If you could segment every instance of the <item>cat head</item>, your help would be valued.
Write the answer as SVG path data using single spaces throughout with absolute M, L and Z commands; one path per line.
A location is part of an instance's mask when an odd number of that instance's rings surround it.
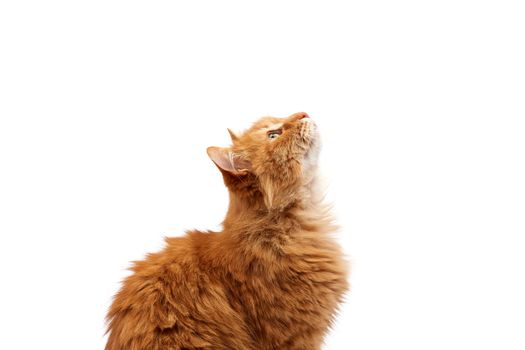
M 300 112 L 286 118 L 264 117 L 255 122 L 250 128 L 243 133 L 238 135 L 228 129 L 232 140 L 232 147 L 209 147 L 207 151 L 209 156 L 221 171 L 226 185 L 231 192 L 248 195 L 254 200 L 257 196 L 262 199 L 267 209 L 282 209 L 302 199 L 309 185 L 315 177 L 319 147 L 319 138 L 316 125 L 306 113 Z

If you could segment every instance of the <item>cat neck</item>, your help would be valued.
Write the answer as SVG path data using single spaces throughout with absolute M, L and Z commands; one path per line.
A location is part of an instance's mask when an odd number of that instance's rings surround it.
M 224 222 L 225 229 L 246 226 L 252 226 L 249 224 L 259 222 L 271 215 L 264 203 L 262 195 L 255 193 L 236 192 L 230 191 L 229 196 L 229 207 Z
M 250 231 L 256 231 L 264 229 L 278 228 L 280 224 L 286 224 L 286 226 L 299 228 L 305 226 L 310 226 L 312 219 L 319 223 L 325 223 L 332 222 L 327 205 L 323 203 L 322 198 L 319 194 L 317 183 L 312 181 L 307 185 L 301 187 L 297 192 L 297 196 L 283 206 L 269 209 L 266 205 L 262 194 L 257 191 L 229 191 L 230 200 L 228 210 L 223 224 L 225 231 L 233 230 Z

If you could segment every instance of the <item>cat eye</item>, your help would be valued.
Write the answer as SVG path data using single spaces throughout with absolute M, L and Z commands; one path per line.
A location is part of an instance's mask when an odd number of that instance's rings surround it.
M 275 130 L 269 131 L 267 135 L 269 139 L 274 139 L 278 137 L 278 136 L 282 134 L 282 129 L 279 129 Z

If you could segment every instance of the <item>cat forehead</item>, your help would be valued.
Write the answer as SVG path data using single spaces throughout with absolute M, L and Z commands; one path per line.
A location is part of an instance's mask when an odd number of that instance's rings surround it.
M 253 126 L 249 129 L 249 133 L 250 132 L 266 131 L 280 128 L 282 126 L 284 119 L 280 118 L 272 117 L 263 117 L 253 124 Z
M 244 144 L 248 143 L 253 140 L 260 140 L 264 138 L 268 131 L 275 130 L 281 128 L 285 120 L 284 118 L 280 118 L 268 116 L 267 117 L 263 117 L 258 120 L 248 129 L 240 136 L 239 142 L 234 142 L 234 144 Z

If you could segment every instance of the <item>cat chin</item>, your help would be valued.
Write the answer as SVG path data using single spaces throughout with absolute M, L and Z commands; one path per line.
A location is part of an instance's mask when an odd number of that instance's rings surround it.
M 304 155 L 302 162 L 303 176 L 305 176 L 308 180 L 314 177 L 317 172 L 319 155 L 320 151 L 320 140 L 318 132 L 314 122 L 310 122 L 312 126 L 309 127 L 309 133 L 310 143 L 309 147 Z

